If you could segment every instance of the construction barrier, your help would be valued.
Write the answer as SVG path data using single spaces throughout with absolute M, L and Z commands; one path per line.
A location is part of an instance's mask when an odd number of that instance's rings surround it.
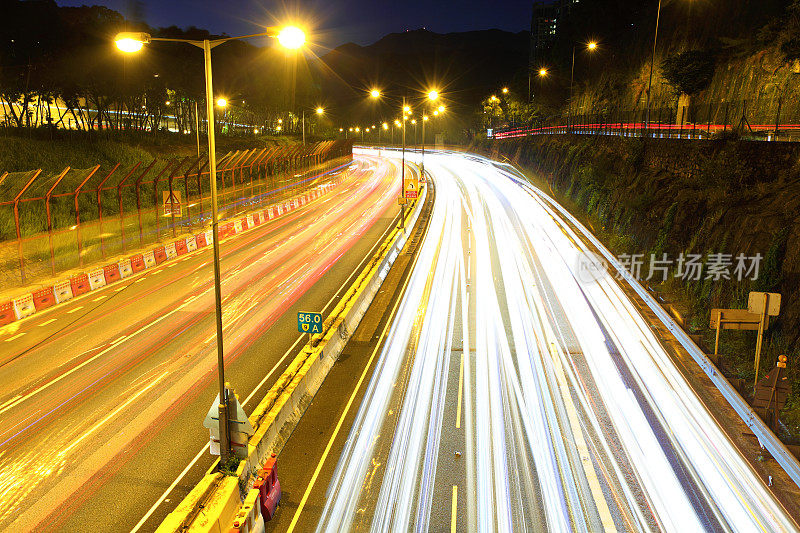
M 88 279 L 90 290 L 94 290 L 98 288 L 102 287 L 106 285 L 105 273 L 103 267 L 89 272 L 88 275 Z
M 35 306 L 33 300 L 33 296 L 29 294 L 13 300 L 14 311 L 16 316 L 17 320 L 24 318 L 36 312 Z
M 281 498 L 281 488 L 276 469 L 277 457 L 275 453 L 272 453 L 258 474 L 253 485 L 253 489 L 259 491 L 260 495 L 261 509 L 261 514 L 265 521 L 269 521 L 274 515 Z
M 153 250 L 153 255 L 155 259 L 156 264 L 160 264 L 166 261 L 167 257 L 164 245 Z
M 158 263 L 155 257 L 155 252 L 153 249 L 142 254 L 145 268 L 150 268 L 156 266 Z
M 235 516 L 230 533 L 260 533 L 265 531 L 264 519 L 261 513 L 262 504 L 261 503 L 261 495 L 260 490 L 253 490 L 249 491 L 239 511 Z
M 172 242 L 165 245 L 164 250 L 165 255 L 167 260 L 171 259 L 175 259 L 178 255 L 176 249 L 176 242 Z
M 85 273 L 77 274 L 50 287 L 45 287 L 11 300 L 0 305 L 0 326 L 31 315 L 35 312 L 67 301 L 91 291 L 128 277 L 169 260 L 212 244 L 213 240 L 213 231 L 209 229 L 202 233 L 161 246 Z M 284 202 L 273 204 L 258 211 L 219 226 L 219 238 L 235 234 L 262 224 L 308 202 L 310 198 L 316 198 L 315 194 L 306 194 Z M 341 179 L 336 179 L 319 187 L 327 191 L 341 183 Z
M 105 284 L 111 283 L 122 279 L 118 263 L 113 263 L 103 267 L 105 282 Z
M 73 298 L 73 294 L 72 285 L 70 280 L 65 280 L 57 283 L 53 286 L 54 294 L 57 303 L 62 303 L 69 300 Z
M 53 287 L 45 287 L 32 293 L 33 300 L 36 311 L 40 311 L 57 303 L 55 299 Z
M 70 279 L 71 287 L 73 296 L 78 296 L 90 291 L 90 287 L 87 274 L 80 274 L 75 276 Z
M 118 266 L 120 277 L 123 279 L 131 276 L 134 272 L 132 268 L 132 262 L 130 258 L 119 261 Z
M 16 320 L 16 316 L 13 307 L 13 302 L 6 302 L 0 303 L 0 326 L 10 323 Z

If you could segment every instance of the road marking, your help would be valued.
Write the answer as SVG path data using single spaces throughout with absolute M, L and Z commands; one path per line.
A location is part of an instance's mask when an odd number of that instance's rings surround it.
M 102 295 L 91 301 L 99 301 L 108 297 L 108 295 Z
M 139 283 L 145 281 L 146 278 L 143 276 L 141 277 L 134 282 L 135 283 Z
M 152 507 L 148 511 L 132 530 L 131 533 L 137 533 L 166 497 L 188 473 L 191 468 L 203 455 L 210 445 L 206 444 L 166 490 Z M 383 243 L 387 234 L 394 228 L 397 217 L 396 215 L 394 220 L 389 224 L 384 232 L 361 261 L 351 273 L 342 285 L 331 298 L 322 309 L 323 314 L 339 295 L 343 288 L 348 285 L 353 277 L 362 269 L 365 262 L 372 257 L 378 246 Z M 265 384 L 269 377 L 282 363 L 287 356 L 296 348 L 297 343 L 303 339 L 305 335 L 301 334 L 284 355 L 273 367 L 267 375 L 253 390 L 243 402 L 243 406 L 247 404 L 255 395 L 260 388 Z M 214 338 L 216 334 L 213 334 L 205 341 L 208 342 Z M 206 262 L 201 266 L 210 264 L 210 262 Z
M 455 533 L 457 529 L 457 495 L 458 497 L 457 490 L 457 486 L 453 484 L 452 491 L 452 497 L 451 520 L 451 525 L 450 529 L 451 533 Z
M 549 348 L 551 353 L 554 370 L 566 411 L 575 446 L 578 452 L 585 475 L 605 532 L 617 532 L 616 527 L 592 461 L 575 406 L 573 402 L 568 383 L 561 361 L 559 352 L 554 342 L 550 342 Z
M 18 400 L 22 396 L 18 395 L 0 405 L 0 409 L 4 409 L 7 407 L 13 406 Z
M 57 319 L 55 318 L 53 318 L 49 320 L 45 322 L 44 322 L 41 324 L 39 324 L 39 327 L 42 327 L 47 325 L 51 323 L 56 321 Z
M 309 497 L 317 478 L 321 471 L 322 467 L 339 432 L 360 388 L 364 381 L 367 374 L 378 351 L 381 347 L 385 336 L 394 319 L 396 311 L 402 300 L 411 277 L 409 274 L 406 279 L 399 296 L 382 331 L 377 343 L 350 397 L 318 464 L 289 526 L 287 533 L 292 533 Z M 410 273 L 413 269 L 419 256 L 417 254 L 411 267 Z
M 23 332 L 4 340 L 6 341 L 4 342 L 10 342 L 23 336 L 27 333 Z
M 461 427 L 461 421 L 462 399 L 463 386 L 464 366 L 464 355 L 463 351 L 461 352 L 460 363 L 459 377 L 458 396 L 457 408 L 456 421 L 456 427 L 457 429 Z
M 68 311 L 67 310 L 67 314 L 71 314 L 76 312 L 84 308 L 82 307 L 84 306 L 80 306 Z
M 129 285 L 124 285 L 126 286 L 123 286 L 119 288 L 115 289 L 115 292 L 119 292 L 127 288 L 128 286 Z
M 126 335 L 123 335 L 117 339 L 116 340 L 111 342 L 110 344 L 114 345 L 123 340 L 126 338 Z

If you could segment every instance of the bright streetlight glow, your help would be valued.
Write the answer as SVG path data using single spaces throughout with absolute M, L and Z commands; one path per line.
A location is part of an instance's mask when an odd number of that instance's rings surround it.
M 355 132 L 359 132 L 360 130 L 359 126 L 358 128 L 357 126 L 355 129 Z
M 434 116 L 438 116 L 439 112 L 438 110 L 434 110 L 433 113 Z
M 133 53 L 138 52 L 142 49 L 143 45 L 150 42 L 150 35 L 143 32 L 123 32 L 116 35 L 115 39 L 115 43 L 118 49 L 127 53 Z
M 318 107 L 316 108 L 316 112 L 319 116 L 320 115 L 324 114 L 324 108 L 320 107 Z
M 395 120 L 395 125 L 399 127 L 401 125 L 399 120 Z
M 370 96 L 373 98 L 378 98 L 381 96 L 381 92 L 377 89 L 374 89 L 370 91 Z
M 281 131 L 282 129 L 282 127 L 281 126 L 277 126 L 276 129 L 276 131 Z
M 384 130 L 388 130 L 388 124 L 384 122 L 382 126 Z
M 423 115 L 423 121 L 428 121 L 429 119 L 430 118 L 426 115 Z
M 431 90 L 428 94 L 428 96 L 429 100 L 434 101 L 438 99 L 439 95 L 438 91 L 436 90 Z
M 227 100 L 224 98 L 219 98 L 216 102 L 217 106 L 222 107 L 224 107 L 223 108 L 227 106 Z
M 280 44 L 287 49 L 299 49 L 305 42 L 305 35 L 303 31 L 297 27 L 293 26 L 287 26 L 280 31 L 277 37 Z
M 351 126 L 348 131 L 351 132 L 353 132 L 353 128 Z
M 548 70 L 545 68 L 541 68 L 539 71 L 539 75 L 540 77 L 544 77 L 548 74 Z
M 404 106 L 403 109 L 404 113 L 409 113 L 411 108 L 409 107 L 411 106 Z
M 414 119 L 412 119 L 411 123 L 415 125 L 416 124 L 416 120 Z
M 592 41 L 587 44 L 587 49 L 590 51 L 594 51 L 597 47 L 598 46 L 596 42 Z
M 503 87 L 502 89 L 502 93 L 505 94 L 506 94 L 510 91 L 509 90 L 507 87 Z
M 259 133 L 259 129 L 258 128 L 254 128 L 254 131 L 253 129 L 254 134 L 258 134 Z
M 440 105 L 438 108 L 439 113 L 440 112 L 444 112 L 445 111 L 445 107 L 444 105 Z

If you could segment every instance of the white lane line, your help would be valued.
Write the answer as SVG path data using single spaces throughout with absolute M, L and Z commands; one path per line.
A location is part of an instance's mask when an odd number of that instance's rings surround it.
M 79 306 L 69 311 L 67 311 L 67 314 L 71 314 L 76 312 L 84 308 L 82 307 L 84 306 Z
M 451 518 L 451 525 L 450 529 L 451 533 L 455 533 L 457 529 L 457 486 L 453 484 L 452 491 L 452 495 Z
M 131 531 L 131 533 L 137 533 L 161 503 L 165 500 L 167 495 L 172 491 L 209 448 L 209 444 L 206 444 L 173 482 L 164 492 L 153 506 L 148 511 L 134 527 Z
M 167 496 L 188 473 L 189 471 L 205 452 L 209 448 L 209 444 L 205 444 L 194 458 L 165 491 L 132 530 L 131 533 L 137 533 L 155 511 L 163 502 Z M 339 295 L 343 288 L 347 286 L 351 280 L 363 267 L 364 263 L 374 255 L 376 249 L 385 239 L 387 234 L 394 228 L 397 219 L 397 215 L 388 226 L 384 232 L 336 292 L 325 305 L 322 309 L 323 314 Z M 297 345 L 306 335 L 301 334 L 265 377 L 253 390 L 242 403 L 244 407 L 256 394 L 278 367 L 282 364 L 286 357 L 295 350 Z M 213 333 L 205 342 L 209 342 L 216 336 Z
M 55 318 L 53 318 L 49 320 L 38 325 L 40 326 L 37 327 L 43 327 L 50 324 L 51 323 L 56 321 L 57 319 Z
M 25 335 L 27 333 L 23 332 L 4 340 L 6 341 L 4 342 L 10 342 L 15 340 Z
M 463 389 L 464 365 L 464 354 L 462 350 L 460 361 L 459 379 L 458 394 L 458 398 L 456 418 L 456 427 L 458 430 L 461 426 L 462 395 Z

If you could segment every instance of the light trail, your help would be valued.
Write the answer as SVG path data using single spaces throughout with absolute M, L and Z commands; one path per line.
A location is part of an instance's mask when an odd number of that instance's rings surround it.
M 418 259 L 329 486 L 317 531 L 424 531 L 452 529 L 453 487 L 465 487 L 457 507 L 465 510 L 458 526 L 467 531 L 798 531 L 795 523 L 731 441 L 688 383 L 611 272 L 585 270 L 596 257 L 541 192 L 484 159 L 454 154 L 428 154 L 425 163 L 436 184 L 436 201 Z M 465 455 L 453 460 L 453 441 Z
M 214 342 L 213 293 L 207 249 L 139 277 L 149 283 L 114 292 L 106 288 L 101 301 L 78 306 L 81 315 L 72 314 L 69 305 L 51 312 L 52 337 L 28 341 L 29 335 L 12 343 L 13 351 L 4 353 L 4 380 L 0 392 L 0 530 L 16 530 L 40 527 L 56 529 L 105 482 L 201 394 L 213 394 L 216 371 L 216 346 Z M 333 194 L 326 195 L 274 221 L 223 242 L 223 281 L 226 366 L 239 358 L 393 206 L 400 187 L 398 163 L 370 161 L 374 169 L 366 170 L 367 161 L 358 164 Z M 199 447 L 208 435 L 199 418 L 185 421 L 192 430 L 170 446 L 189 444 Z M 259 353 L 251 373 L 281 354 Z M 41 330 L 32 320 L 20 327 Z M 106 313 L 96 312 L 94 306 L 105 305 Z M 157 486 L 158 479 L 147 480 Z

